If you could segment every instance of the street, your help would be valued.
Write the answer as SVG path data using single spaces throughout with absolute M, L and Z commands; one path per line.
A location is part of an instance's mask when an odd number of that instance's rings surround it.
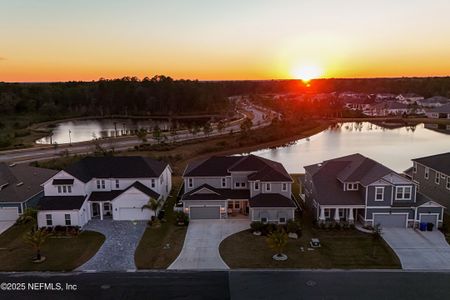
M 428 272 L 407 272 L 398 270 L 388 271 L 378 270 L 350 271 L 319 270 L 315 271 L 291 270 L 281 271 L 270 270 L 266 271 L 213 271 L 209 272 L 149 271 L 122 273 L 0 273 L 0 282 L 1 286 L 0 299 L 97 299 L 101 298 L 116 299 L 305 299 L 448 299 L 450 292 L 450 273 Z

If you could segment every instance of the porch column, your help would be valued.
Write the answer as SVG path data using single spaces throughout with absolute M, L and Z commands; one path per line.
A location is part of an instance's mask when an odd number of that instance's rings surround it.
M 323 222 L 324 220 L 325 222 L 325 217 L 324 208 L 322 207 L 320 207 L 320 213 L 319 220 Z
M 339 212 L 339 208 L 336 208 L 335 210 L 335 214 L 334 219 L 337 223 L 338 222 L 340 221 Z
M 99 203 L 100 211 L 100 220 L 103 220 L 103 203 Z
M 348 219 L 350 223 L 354 223 L 354 219 L 353 208 L 350 208 L 349 211 L 349 215 Z

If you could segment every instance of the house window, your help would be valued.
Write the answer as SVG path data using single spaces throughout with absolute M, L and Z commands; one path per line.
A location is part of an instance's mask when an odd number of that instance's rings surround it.
M 235 182 L 235 186 L 237 189 L 240 185 L 240 183 L 239 182 Z
M 255 182 L 254 185 L 254 190 L 258 191 L 259 189 L 259 182 Z
M 268 221 L 269 220 L 265 217 L 263 217 L 260 219 L 262 223 L 267 223 Z
M 57 188 L 59 194 L 62 193 L 62 188 L 63 187 L 59 186 Z
M 164 177 L 163 174 L 160 178 L 160 183 L 161 185 L 164 181 Z
M 282 183 L 282 191 L 287 191 L 287 183 Z
M 384 199 L 384 187 L 375 187 L 375 201 L 383 201 Z
M 226 178 L 222 178 L 221 181 L 221 185 L 222 187 L 226 187 Z
M 438 172 L 436 172 L 435 177 L 435 183 L 439 185 L 440 183 L 440 173 Z
M 53 226 L 52 217 L 52 215 L 50 214 L 46 214 L 46 225 L 49 226 Z
M 404 186 L 406 187 L 396 187 L 396 200 L 409 200 L 411 199 L 412 187 L 408 186 Z
M 105 189 L 105 180 L 101 180 L 101 185 L 102 189 Z
M 353 191 L 358 190 L 358 184 L 356 183 L 347 183 L 347 190 Z
M 68 193 L 72 193 L 72 187 L 71 186 L 67 186 L 67 189 Z
M 429 179 L 429 169 L 427 166 L 425 169 L 424 177 L 425 179 Z
M 233 208 L 233 202 L 231 201 L 229 202 L 228 203 L 228 208 L 231 209 Z
M 324 216 L 326 219 L 330 218 L 330 209 L 324 209 Z
M 246 187 L 246 182 L 241 182 L 241 187 L 245 187 L 244 188 Z
M 450 176 L 447 176 L 446 187 L 446 188 L 450 190 Z
M 119 180 L 115 180 L 115 186 L 117 189 L 120 188 Z
M 240 207 L 240 202 L 238 201 L 237 200 L 234 204 L 234 208 L 237 209 L 241 208 Z
M 193 186 L 193 180 L 194 179 L 190 178 L 188 180 L 188 187 L 192 188 Z
M 67 226 L 71 226 L 71 215 L 69 214 L 65 214 L 65 225 Z
M 97 189 L 100 189 L 101 187 L 101 185 L 100 180 L 98 180 L 96 181 L 97 185 Z
M 279 219 L 279 223 L 283 224 L 286 223 L 286 218 L 284 217 L 280 217 Z
M 151 187 L 154 188 L 155 188 L 155 179 L 151 179 Z M 190 185 L 190 187 L 191 187 L 191 186 Z
M 417 173 L 417 164 L 415 161 L 413 164 L 413 173 Z
M 63 193 L 67 193 L 67 187 L 66 186 L 62 186 Z
M 266 191 L 271 191 L 271 185 L 272 184 L 268 183 L 266 185 Z

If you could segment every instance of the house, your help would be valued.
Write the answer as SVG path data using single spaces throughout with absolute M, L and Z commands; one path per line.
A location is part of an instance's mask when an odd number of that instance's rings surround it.
M 416 103 L 421 106 L 431 108 L 440 107 L 442 106 L 450 103 L 450 99 L 440 96 L 435 96 L 433 97 L 417 101 Z
M 412 111 L 407 104 L 405 104 L 393 101 L 388 101 L 388 102 L 374 104 L 374 105 L 370 106 L 370 108 L 366 109 L 365 113 L 366 115 L 377 116 L 399 115 L 410 114 Z
M 15 221 L 24 210 L 29 207 L 35 207 L 37 203 L 44 195 L 42 185 L 46 181 L 57 173 L 57 171 L 41 168 L 33 167 L 26 164 L 12 164 L 0 163 L 0 221 Z
M 411 175 L 412 179 L 417 185 L 420 192 L 426 195 L 434 201 L 439 203 L 447 208 L 450 207 L 450 152 L 424 157 L 413 159 L 413 169 Z
M 450 119 L 450 103 L 439 107 L 436 107 L 432 109 L 427 109 L 426 111 L 426 115 L 428 118 L 439 119 Z
M 184 185 L 184 193 L 182 197 L 183 208 L 191 219 L 207 219 L 248 218 L 252 221 L 279 223 L 286 223 L 289 219 L 293 219 L 296 206 L 291 197 L 291 186 L 293 181 L 281 163 L 252 155 L 246 156 L 214 156 L 207 159 L 191 163 L 186 168 L 183 175 Z
M 416 191 L 416 183 L 375 161 L 360 154 L 353 154 L 305 167 L 304 191 L 306 204 L 311 210 L 315 219 L 319 222 L 333 221 L 338 222 L 353 222 L 357 221 L 367 226 L 374 226 L 378 224 L 382 227 L 410 227 L 417 226 L 421 222 L 432 222 L 437 226 L 442 226 L 443 211 L 444 207 L 430 199 L 426 196 Z
M 87 157 L 57 173 L 44 183 L 44 197 L 38 202 L 38 227 L 61 226 L 83 226 L 90 220 L 95 218 L 102 220 L 106 218 L 116 220 L 147 220 L 157 213 L 146 209 L 142 209 L 143 205 L 147 204 L 150 198 L 154 198 L 162 203 L 168 196 L 171 189 L 171 167 L 166 163 L 144 157 Z
M 394 97 L 401 103 L 411 105 L 409 104 L 414 104 L 418 101 L 420 101 L 424 99 L 424 97 L 418 95 L 413 93 L 409 93 L 405 94 L 399 94 L 398 96 Z

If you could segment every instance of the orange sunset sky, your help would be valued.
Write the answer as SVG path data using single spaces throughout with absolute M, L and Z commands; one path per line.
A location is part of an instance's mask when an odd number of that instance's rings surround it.
M 278 79 L 308 77 L 362 77 L 441 76 L 450 75 L 450 0 L 379 0 L 375 1 L 357 0 L 239 0 L 215 1 L 189 0 L 147 1 L 141 0 L 119 1 L 84 0 L 70 1 L 44 0 L 0 0 L 0 81 L 49 81 L 92 80 L 130 76 L 144 77 L 162 74 L 178 78 L 207 80 L 252 79 Z

